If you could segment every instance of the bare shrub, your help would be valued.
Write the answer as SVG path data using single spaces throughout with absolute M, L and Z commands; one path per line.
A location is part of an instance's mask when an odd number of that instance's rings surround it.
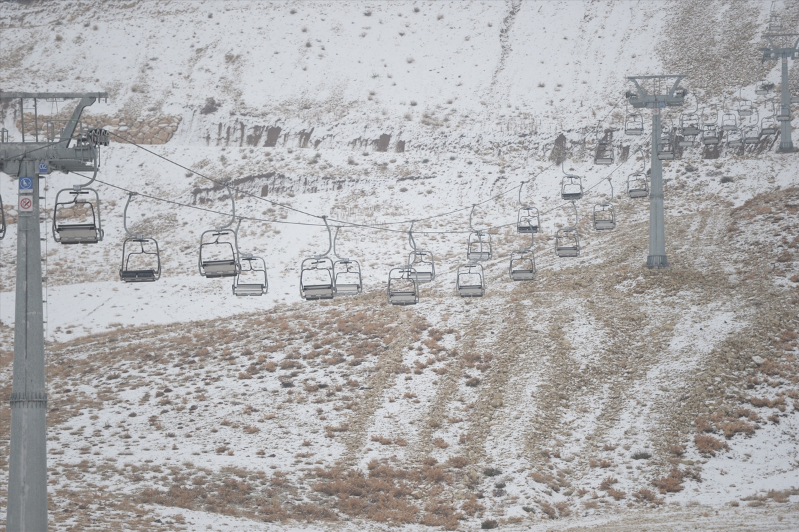
M 694 440 L 697 447 L 700 453 L 707 455 L 715 456 L 716 452 L 728 448 L 727 444 L 709 435 L 703 435 L 695 435 Z

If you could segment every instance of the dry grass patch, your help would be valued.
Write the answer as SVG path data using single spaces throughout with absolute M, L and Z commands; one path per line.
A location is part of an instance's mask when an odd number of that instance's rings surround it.
M 699 434 L 694 436 L 694 441 L 700 453 L 707 455 L 715 456 L 716 452 L 728 449 L 728 445 L 726 443 L 708 435 L 703 435 Z

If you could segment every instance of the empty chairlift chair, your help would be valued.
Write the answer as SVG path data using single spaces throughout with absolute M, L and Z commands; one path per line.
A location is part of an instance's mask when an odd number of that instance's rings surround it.
M 743 118 L 751 116 L 753 113 L 753 106 L 751 100 L 743 99 L 739 101 L 737 111 L 739 118 Z
M 332 234 L 325 216 L 321 216 L 324 222 L 328 232 L 329 240 L 329 248 L 323 255 L 315 255 L 302 261 L 301 265 L 300 284 L 300 294 L 303 300 L 314 300 L 333 299 L 336 294 L 333 260 L 327 256 L 332 248 Z
M 721 132 L 716 124 L 712 122 L 712 124 L 703 124 L 702 143 L 707 146 L 709 145 L 714 146 L 720 144 L 721 140 Z
M 469 223 L 471 231 L 468 237 L 467 244 L 467 260 L 471 262 L 486 261 L 492 259 L 493 255 L 491 238 L 490 234 L 481 230 L 474 229 L 472 224 L 473 214 L 476 205 L 473 205 L 470 215 Z
M 578 220 L 578 215 L 575 203 L 573 200 L 571 203 L 575 214 L 575 224 L 558 230 L 556 234 L 555 243 L 555 249 L 557 257 L 577 257 L 580 253 L 580 238 L 577 230 Z
M 598 124 L 596 133 L 597 139 L 597 144 L 595 151 L 594 163 L 600 165 L 612 165 L 615 159 L 613 146 L 611 141 L 607 139 L 605 133 L 599 129 L 599 125 Z
M 419 285 L 416 272 L 410 265 L 401 265 L 390 270 L 388 279 L 387 294 L 388 302 L 393 305 L 411 305 L 419 303 Z
M 509 275 L 512 281 L 522 281 L 535 280 L 536 276 L 536 268 L 533 248 L 534 246 L 534 234 L 531 233 L 531 242 L 529 247 L 511 252 L 509 267 Z
M 133 197 L 137 193 L 129 193 L 128 198 L 123 214 L 123 226 L 125 231 L 129 236 L 123 241 L 122 260 L 119 272 L 120 278 L 123 282 L 154 282 L 160 278 L 161 272 L 160 252 L 157 241 L 153 238 L 148 238 L 141 234 L 136 234 L 130 231 L 127 226 L 127 210 Z
M 235 219 L 235 198 L 227 183 L 226 186 L 232 205 L 232 214 L 230 222 L 224 226 L 220 226 L 210 230 L 205 231 L 201 234 L 198 264 L 200 274 L 207 278 L 219 278 L 234 277 L 238 275 L 240 268 L 238 253 L 238 240 L 237 231 L 231 227 Z
M 482 265 L 478 263 L 469 261 L 468 263 L 462 264 L 458 267 L 456 281 L 456 291 L 460 297 L 482 297 L 485 293 L 486 289 L 484 271 Z
M 593 206 L 593 226 L 596 231 L 608 231 L 616 228 L 615 211 L 612 201 L 614 197 L 613 185 L 609 177 L 606 178 L 610 185 L 611 189 L 611 196 L 610 201 L 604 201 Z
M 756 94 L 762 96 L 767 95 L 774 89 L 775 85 L 764 78 L 761 78 L 757 84 L 755 91 Z
M 635 136 L 641 136 L 644 132 L 644 127 L 643 116 L 639 113 L 627 111 L 625 118 L 624 125 L 624 130 L 626 135 Z M 627 101 L 627 105 L 629 109 L 629 101 Z
M 775 2 L 772 2 L 771 7 L 768 26 L 768 31 L 771 33 L 780 33 L 784 30 L 780 15 L 775 11 L 774 6 Z
M 649 197 L 649 182 L 646 170 L 646 158 L 643 150 L 639 149 L 643 162 L 643 169 L 628 175 L 627 182 L 627 191 L 628 197 L 632 199 L 645 198 Z
M 758 124 L 749 124 L 744 127 L 742 131 L 744 145 L 745 144 L 751 145 L 760 143 L 760 130 Z
M 660 139 L 658 144 L 658 148 L 657 155 L 658 159 L 662 161 L 667 160 L 675 160 L 675 154 L 673 142 L 670 136 L 665 136 Z
M 738 122 L 736 113 L 731 110 L 727 110 L 722 114 L 721 123 L 721 131 L 726 132 L 733 131 L 738 129 Z
M 769 115 L 761 119 L 760 129 L 760 133 L 767 136 L 776 134 L 779 129 L 779 125 L 774 115 Z
M 240 254 L 240 267 L 238 275 L 235 277 L 232 289 L 234 295 L 240 297 L 262 296 L 268 292 L 268 281 L 266 267 L 264 259 L 250 254 Z
M 732 148 L 740 148 L 744 143 L 743 130 L 739 129 L 727 131 L 727 147 Z
M 412 249 L 408 258 L 408 264 L 413 269 L 417 283 L 425 283 L 432 282 L 435 278 L 436 273 L 435 268 L 435 261 L 432 252 L 418 248 L 415 242 L 412 231 L 414 222 L 412 222 L 409 232 L 409 243 Z
M 578 257 L 580 254 L 580 246 L 579 235 L 576 227 L 566 227 L 558 230 L 556 234 L 556 255 L 559 257 Z
M 519 200 L 520 206 L 517 217 L 517 232 L 521 234 L 534 234 L 540 232 L 540 216 L 539 211 L 536 207 L 523 203 L 521 197 L 521 192 L 525 182 L 520 185 L 519 192 Z
M 100 202 L 98 193 L 94 189 L 81 185 L 77 185 L 70 189 L 64 189 L 58 192 L 56 196 L 53 218 L 52 230 L 55 241 L 64 244 L 94 244 L 102 240 L 104 234 L 101 223 L 100 214 Z
M 572 201 L 581 199 L 583 194 L 582 176 L 566 173 L 563 161 L 562 163 L 562 171 L 564 174 L 561 184 L 561 198 L 567 201 Z
M 333 241 L 333 253 L 336 259 L 333 265 L 333 276 L 336 292 L 336 296 L 357 295 L 361 293 L 363 288 L 361 270 L 359 262 L 353 259 L 338 256 L 336 249 L 337 236 L 339 232 L 340 227 L 336 227 L 336 232 Z

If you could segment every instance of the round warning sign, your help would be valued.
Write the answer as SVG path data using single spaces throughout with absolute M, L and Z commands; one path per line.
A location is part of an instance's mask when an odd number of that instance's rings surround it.
M 20 213 L 27 212 L 33 212 L 33 202 L 32 198 L 23 196 L 19 200 L 19 209 Z

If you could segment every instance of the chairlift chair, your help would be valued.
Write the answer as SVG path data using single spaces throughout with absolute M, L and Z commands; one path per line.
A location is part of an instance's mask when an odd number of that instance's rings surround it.
M 784 107 L 776 102 L 773 102 L 773 110 L 772 115 L 774 115 L 777 122 L 791 121 L 790 107 L 790 103 Z
M 564 164 L 562 161 L 562 171 L 564 174 L 561 184 L 561 198 L 567 201 L 572 201 L 581 199 L 583 195 L 583 188 L 581 175 L 568 174 L 565 170 Z
M 783 31 L 783 26 L 780 15 L 774 10 L 774 6 L 775 2 L 772 2 L 771 7 L 768 28 L 769 33 L 779 33 Z
M 509 268 L 509 275 L 512 281 L 527 281 L 536 279 L 536 267 L 533 249 L 531 247 L 511 252 Z
M 753 105 L 751 101 L 746 99 L 743 99 L 739 101 L 737 112 L 739 117 L 743 118 L 744 117 L 750 117 L 753 113 Z
M 718 145 L 721 140 L 721 132 L 716 124 L 712 123 L 713 124 L 703 124 L 702 141 L 703 145 Z
M 235 219 L 235 198 L 228 184 L 225 184 L 232 204 L 232 211 L 231 220 L 226 225 L 205 231 L 201 235 L 198 261 L 199 273 L 206 278 L 213 278 L 234 277 L 238 275 L 240 268 L 238 253 L 238 240 L 237 231 L 231 227 Z
M 409 240 L 412 250 L 408 258 L 408 263 L 414 271 L 416 277 L 416 281 L 420 283 L 425 283 L 432 282 L 435 278 L 435 260 L 432 252 L 425 250 L 419 249 L 416 245 L 412 230 L 414 221 L 409 231 Z
M 360 263 L 356 260 L 338 256 L 336 248 L 337 237 L 340 227 L 336 227 L 336 232 L 333 241 L 333 253 L 336 258 L 333 265 L 333 278 L 336 290 L 336 296 L 343 295 L 357 295 L 361 293 L 363 287 Z
M 476 205 L 474 205 L 470 213 L 469 223 L 471 231 L 469 234 L 467 242 L 467 260 L 473 262 L 492 260 L 491 259 L 493 255 L 492 248 L 491 235 L 485 231 L 476 229 L 472 226 L 473 213 Z
M 632 112 L 626 115 L 624 129 L 626 134 L 632 136 L 640 136 L 644 134 L 644 129 L 643 116 L 639 113 Z
M 766 95 L 770 93 L 774 89 L 775 85 L 764 78 L 761 78 L 756 87 L 755 92 L 758 95 Z
M 233 294 L 238 297 L 257 296 L 262 296 L 268 292 L 268 281 L 266 267 L 264 259 L 250 254 L 240 254 L 240 269 L 238 274 L 235 278 L 232 287 Z
M 613 146 L 611 142 L 605 139 L 603 133 L 598 126 L 602 123 L 598 124 L 596 133 L 597 139 L 597 145 L 595 151 L 594 163 L 600 165 L 612 165 L 615 159 Z
M 470 262 L 462 264 L 458 267 L 456 281 L 456 289 L 459 296 L 464 297 L 482 297 L 485 293 L 486 289 L 484 271 L 482 265 L 476 262 Z
M 698 111 L 698 102 L 697 105 L 697 109 L 690 111 L 685 111 L 680 114 L 679 121 L 679 132 L 684 137 L 695 137 L 701 133 L 701 129 L 700 125 L 701 121 Z
M 657 156 L 659 160 L 674 160 L 675 154 L 673 142 L 670 136 L 663 136 L 658 144 Z
M 302 299 L 307 300 L 333 299 L 336 293 L 333 272 L 333 262 L 329 257 L 323 256 L 315 256 L 304 260 L 301 264 L 300 293 Z
M 697 135 L 685 135 L 677 137 L 677 142 L 678 146 L 683 147 L 693 147 L 696 143 L 696 139 Z
M 357 295 L 361 293 L 363 288 L 360 264 L 355 259 L 340 258 L 334 262 L 334 278 L 336 289 L 336 296 Z
M 329 240 L 329 249 L 323 254 L 304 259 L 301 264 L 300 285 L 300 294 L 303 300 L 316 300 L 333 299 L 336 294 L 336 288 L 334 272 L 334 261 L 328 255 L 332 249 L 332 234 L 325 216 L 321 216 L 324 222 L 328 232 Z
M 649 195 L 649 184 L 646 172 L 646 158 L 643 150 L 639 148 L 641 154 L 643 159 L 643 168 L 641 171 L 637 171 L 628 175 L 627 182 L 627 191 L 628 197 L 632 199 L 643 198 L 647 198 Z
M 615 210 L 612 202 L 614 198 L 614 191 L 612 182 L 609 177 L 606 178 L 611 188 L 611 197 L 610 201 L 603 201 L 599 204 L 595 204 L 593 208 L 593 223 L 595 231 L 606 231 L 616 229 Z
M 558 257 L 577 257 L 580 253 L 579 235 L 576 227 L 566 227 L 558 230 L 556 234 L 556 253 Z
M 519 210 L 517 220 L 517 232 L 521 234 L 532 234 L 539 233 L 540 229 L 540 215 L 537 208 L 529 205 L 523 205 Z
M 738 148 L 744 145 L 744 138 L 742 130 L 736 128 L 735 130 L 731 130 L 727 132 L 727 147 L 732 148 Z
M 773 114 L 772 115 L 761 118 L 760 131 L 762 135 L 773 135 L 777 133 L 779 126 Z
M 759 127 L 756 123 L 745 126 L 742 131 L 743 143 L 748 145 L 757 144 L 760 142 L 760 131 Z
M 101 225 L 99 196 L 96 190 L 82 185 L 77 185 L 70 189 L 61 189 L 56 196 L 52 227 L 54 240 L 59 243 L 66 244 L 94 244 L 102 240 L 104 233 Z M 61 199 L 64 195 L 68 199 Z
M 410 265 L 403 265 L 391 269 L 389 273 L 387 291 L 388 302 L 393 305 L 412 305 L 418 303 L 420 294 L 416 270 Z
M 722 116 L 721 121 L 721 130 L 726 132 L 736 130 L 738 127 L 736 114 L 730 110 L 725 110 Z
M 577 228 L 579 220 L 575 202 L 573 200 L 571 204 L 574 211 L 575 219 L 574 225 L 559 229 L 556 234 L 555 243 L 555 249 L 557 257 L 577 257 L 580 253 L 580 242 L 579 235 Z
M 235 277 L 239 273 L 240 267 L 236 251 L 237 235 L 234 229 L 220 227 L 215 229 L 208 230 L 202 233 L 201 238 L 199 257 L 198 261 L 200 274 L 207 278 Z
M 482 231 L 473 231 L 469 233 L 468 241 L 467 260 L 472 261 L 484 261 L 491 260 L 492 256 L 492 250 L 491 235 Z
M 160 250 L 157 241 L 153 238 L 146 237 L 141 234 L 135 234 L 128 229 L 126 215 L 128 207 L 135 193 L 129 193 L 128 198 L 123 214 L 123 226 L 125 231 L 129 236 L 123 241 L 122 261 L 119 272 L 120 278 L 123 282 L 154 282 L 160 278 L 161 272 Z

